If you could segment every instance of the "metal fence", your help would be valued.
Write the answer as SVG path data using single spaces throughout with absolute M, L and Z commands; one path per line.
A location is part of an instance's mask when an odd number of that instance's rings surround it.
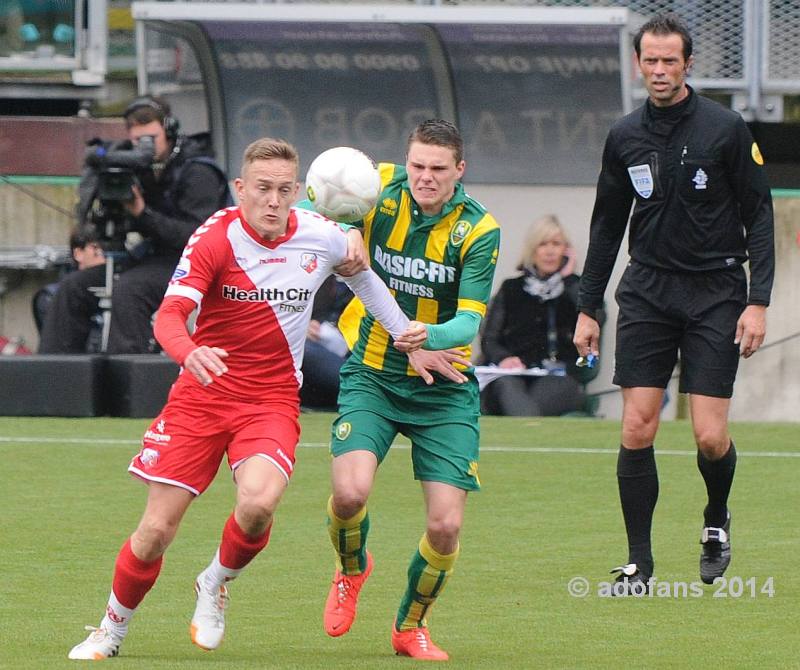
M 759 87 L 766 93 L 800 94 L 800 2 L 796 0 L 466 0 L 227 0 L 260 4 L 283 3 L 357 4 L 494 6 L 517 7 L 627 7 L 645 20 L 658 12 L 677 12 L 688 24 L 695 42 L 695 64 L 693 77 L 699 88 L 723 90 L 733 93 Z M 222 2 L 226 0 L 173 0 L 177 2 Z
M 772 0 L 763 7 L 764 15 L 763 32 L 762 77 L 764 88 L 777 93 L 800 93 L 800 2 L 785 0 Z
M 676 12 L 686 20 L 695 41 L 696 63 L 693 76 L 707 88 L 732 88 L 738 85 L 747 86 L 751 77 L 757 79 L 766 92 L 793 94 L 800 93 L 800 3 L 796 0 L 506 0 L 433 0 L 433 4 L 480 5 L 508 5 L 566 7 L 627 7 L 643 17 L 666 11 Z M 747 60 L 752 57 L 751 66 Z

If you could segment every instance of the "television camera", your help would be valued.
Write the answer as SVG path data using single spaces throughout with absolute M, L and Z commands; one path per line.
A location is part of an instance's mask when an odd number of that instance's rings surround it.
M 90 142 L 85 157 L 86 170 L 80 186 L 79 221 L 94 229 L 105 255 L 105 286 L 89 288 L 98 298 L 98 304 L 102 311 L 102 330 L 100 338 L 100 350 L 106 352 L 110 328 L 111 303 L 115 276 L 125 269 L 132 256 L 138 255 L 137 249 L 127 250 L 126 239 L 132 230 L 132 218 L 123 204 L 134 198 L 133 186 L 141 187 L 139 176 L 153 167 L 155 156 L 155 137 L 142 135 L 135 146 L 128 141 L 113 145 L 98 139 Z M 144 248 L 148 243 L 142 242 L 137 247 Z
M 131 231 L 131 219 L 123 204 L 133 198 L 133 187 L 140 184 L 138 175 L 152 167 L 155 156 L 155 143 L 154 136 L 141 136 L 135 146 L 128 141 L 113 146 L 100 140 L 92 140 L 86 153 L 85 163 L 95 178 L 91 196 L 92 201 L 87 208 L 85 222 L 94 227 L 101 240 L 111 251 L 123 249 L 126 235 Z

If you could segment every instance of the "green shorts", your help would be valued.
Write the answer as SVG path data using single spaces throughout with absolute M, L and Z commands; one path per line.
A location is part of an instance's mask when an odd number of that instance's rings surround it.
M 417 480 L 443 482 L 464 490 L 479 490 L 478 466 L 479 446 L 479 410 L 477 384 L 474 379 L 464 385 L 442 384 L 438 393 L 415 377 L 398 377 L 367 371 L 354 371 L 343 373 L 339 400 L 341 413 L 332 426 L 331 452 L 334 457 L 356 450 L 366 450 L 375 454 L 381 464 L 398 433 L 410 438 L 414 476 Z

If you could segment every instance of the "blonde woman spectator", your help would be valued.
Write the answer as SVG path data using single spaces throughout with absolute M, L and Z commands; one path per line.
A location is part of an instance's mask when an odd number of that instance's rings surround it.
M 576 259 L 567 234 L 555 215 L 546 215 L 534 222 L 527 233 L 519 265 L 520 275 L 504 281 L 489 306 L 481 339 L 483 363 L 511 370 L 538 367 L 551 371 L 547 376 L 503 376 L 489 383 L 482 393 L 483 413 L 513 416 L 554 416 L 585 409 L 583 385 L 597 374 L 597 369 L 575 367 L 576 356 L 572 338 L 578 311 L 576 307 L 579 276 L 574 273 Z

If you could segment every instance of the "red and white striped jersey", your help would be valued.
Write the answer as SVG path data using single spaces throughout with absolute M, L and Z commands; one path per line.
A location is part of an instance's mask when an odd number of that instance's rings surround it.
M 198 228 L 189 240 L 165 294 L 165 300 L 172 296 L 190 298 L 199 308 L 195 331 L 191 338 L 194 344 L 225 349 L 229 355 L 224 361 L 229 370 L 205 389 L 210 392 L 243 400 L 256 400 L 288 394 L 296 395 L 302 380 L 300 369 L 314 296 L 323 282 L 347 256 L 347 235 L 337 224 L 314 212 L 291 208 L 286 234 L 273 241 L 264 240 L 245 222 L 238 206 L 219 211 Z M 371 295 L 372 309 L 382 313 L 396 336 L 409 323 L 381 281 L 369 270 L 348 282 L 355 291 Z M 200 383 L 190 374 L 182 374 L 176 384 L 200 387 Z

